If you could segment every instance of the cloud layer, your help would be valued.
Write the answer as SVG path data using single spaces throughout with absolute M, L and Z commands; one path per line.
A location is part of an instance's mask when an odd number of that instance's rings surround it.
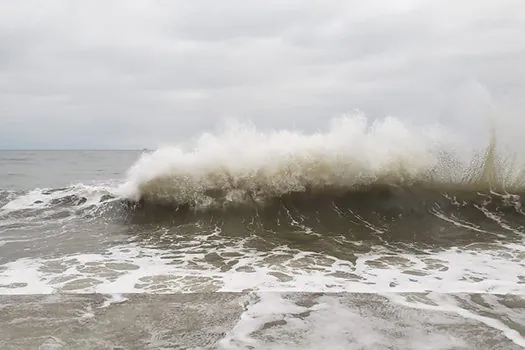
M 263 128 L 295 127 L 310 130 L 326 127 L 329 118 L 358 108 L 374 119 L 390 115 L 420 123 L 443 123 L 474 135 L 485 130 L 487 116 L 494 116 L 509 129 L 516 130 L 518 125 L 525 126 L 525 5 L 522 0 L 435 1 L 421 0 L 349 2 L 331 1 L 166 1 L 84 1 L 52 0 L 43 7 L 39 1 L 0 2 L 0 148 L 139 148 L 188 139 L 214 127 L 225 117 L 249 120 Z

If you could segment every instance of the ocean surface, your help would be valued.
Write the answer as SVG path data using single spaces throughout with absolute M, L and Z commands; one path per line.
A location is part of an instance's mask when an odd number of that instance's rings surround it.
M 335 121 L 328 131 L 310 134 L 291 131 L 263 132 L 247 126 L 233 126 L 215 134 L 204 134 L 192 143 L 148 151 L 0 151 L 0 349 L 518 349 L 525 348 L 525 214 L 520 197 L 525 193 L 520 170 L 498 160 L 493 141 L 478 156 L 461 152 L 442 142 L 443 134 L 414 131 L 393 118 L 371 126 L 357 117 Z

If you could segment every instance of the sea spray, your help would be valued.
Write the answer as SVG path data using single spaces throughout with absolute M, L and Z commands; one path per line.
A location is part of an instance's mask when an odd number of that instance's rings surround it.
M 126 198 L 136 201 L 182 204 L 186 203 L 198 208 L 229 203 L 264 202 L 269 199 L 292 193 L 308 191 L 320 191 L 337 188 L 350 191 L 378 185 L 389 185 L 409 187 L 414 185 L 437 189 L 468 190 L 519 190 L 524 183 L 519 168 L 497 153 L 495 132 L 491 137 L 486 151 L 482 155 L 460 145 L 459 136 L 439 127 L 428 128 L 414 126 L 392 117 L 370 121 L 361 113 L 330 120 L 328 130 L 309 134 L 297 131 L 283 130 L 262 132 L 251 125 L 239 123 L 233 124 L 219 132 L 202 134 L 190 149 L 179 146 L 161 148 L 152 153 L 144 154 L 128 172 L 128 180 L 120 189 L 120 193 Z

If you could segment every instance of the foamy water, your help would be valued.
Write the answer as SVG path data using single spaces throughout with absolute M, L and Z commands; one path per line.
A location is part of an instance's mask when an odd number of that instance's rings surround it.
M 169 293 L 262 291 L 267 292 L 351 292 L 369 293 L 414 292 L 516 294 L 525 294 L 525 248 L 520 245 L 492 245 L 484 247 L 454 248 L 435 253 L 429 251 L 418 254 L 394 254 L 386 250 L 358 256 L 354 263 L 328 255 L 311 252 L 290 250 L 285 246 L 264 253 L 232 244 L 225 249 L 208 247 L 204 252 L 196 240 L 193 247 L 170 252 L 127 245 L 115 247 L 101 254 L 76 254 L 53 259 L 20 259 L 15 262 L 4 264 L 0 277 L 0 293 L 5 294 L 41 294 L 65 292 L 90 293 Z M 215 255 L 222 258 L 219 267 L 206 258 Z M 205 237 L 200 237 L 203 246 L 207 246 Z

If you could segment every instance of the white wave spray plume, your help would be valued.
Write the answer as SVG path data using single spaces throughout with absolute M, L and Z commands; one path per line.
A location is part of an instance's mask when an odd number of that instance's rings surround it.
M 287 193 L 330 188 L 354 189 L 374 184 L 408 185 L 418 183 L 429 185 L 478 184 L 485 181 L 478 176 L 486 171 L 486 161 L 473 167 L 468 161 L 467 152 L 457 152 L 461 145 L 451 132 L 439 127 L 416 127 L 403 122 L 393 116 L 370 122 L 361 112 L 331 120 L 327 131 L 308 134 L 296 131 L 284 130 L 263 132 L 252 125 L 235 122 L 229 124 L 219 132 L 202 134 L 191 148 L 179 146 L 161 148 L 150 154 L 144 154 L 129 171 L 127 183 L 120 190 L 128 199 L 176 203 L 192 203 L 199 206 L 228 202 L 259 201 Z

